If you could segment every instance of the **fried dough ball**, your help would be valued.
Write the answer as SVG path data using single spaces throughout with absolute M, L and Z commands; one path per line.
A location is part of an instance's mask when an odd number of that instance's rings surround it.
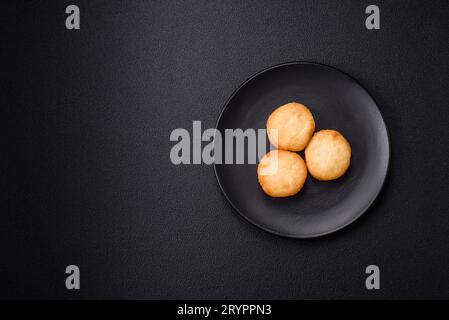
M 304 105 L 296 102 L 291 102 L 279 107 L 270 114 L 267 123 L 267 132 L 270 142 L 279 149 L 294 151 L 301 151 L 306 147 L 315 129 L 315 122 L 312 114 L 308 108 Z
M 349 142 L 338 131 L 332 130 L 321 130 L 314 134 L 305 151 L 305 155 L 306 163 L 309 173 L 315 178 L 322 181 L 334 180 L 342 176 L 347 170 L 349 168 L 351 156 L 351 148 Z
M 274 150 L 266 154 L 261 160 L 257 168 L 258 180 L 264 192 L 271 197 L 287 197 L 297 194 L 303 187 L 307 177 L 307 168 L 303 159 L 296 153 L 283 150 Z

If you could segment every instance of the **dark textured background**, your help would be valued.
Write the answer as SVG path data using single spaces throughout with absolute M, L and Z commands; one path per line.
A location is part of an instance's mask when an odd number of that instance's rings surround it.
M 381 8 L 381 31 L 367 31 L 364 10 L 370 1 L 78 1 L 13 1 L 1 4 L 1 62 L 0 245 L 0 298 L 425 298 L 449 298 L 449 175 L 448 120 L 449 81 L 448 1 L 373 1 Z M 285 239 L 257 229 L 232 210 L 219 190 L 211 165 L 173 166 L 169 160 L 170 132 L 177 127 L 191 128 L 192 120 L 202 120 L 204 127 L 213 127 L 224 103 L 238 85 L 254 73 L 269 66 L 293 60 L 313 61 L 335 66 L 355 77 L 367 88 L 379 104 L 391 134 L 392 154 L 389 177 L 377 202 L 359 221 L 332 236 L 308 241 Z M 371 263 L 381 267 L 381 291 L 366 291 L 364 268 Z M 73 2 L 81 8 L 81 31 L 65 30 L 65 7 Z M 81 268 L 81 291 L 66 291 L 64 269 L 70 263 Z

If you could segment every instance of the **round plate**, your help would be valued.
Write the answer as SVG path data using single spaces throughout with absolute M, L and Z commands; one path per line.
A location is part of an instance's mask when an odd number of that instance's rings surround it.
M 217 122 L 217 129 L 223 134 L 225 129 L 266 129 L 266 121 L 271 112 L 280 105 L 294 101 L 307 105 L 315 116 L 316 130 L 333 129 L 340 131 L 348 140 L 352 149 L 351 166 L 342 178 L 322 183 L 309 176 L 302 190 L 297 195 L 286 198 L 273 198 L 264 194 L 257 180 L 257 164 L 215 164 L 215 173 L 222 191 L 233 207 L 246 219 L 264 230 L 283 236 L 297 238 L 310 238 L 328 234 L 345 227 L 362 215 L 374 201 L 381 189 L 387 174 L 390 154 L 388 134 L 385 123 L 375 102 L 365 89 L 348 75 L 332 67 L 313 63 L 295 62 L 275 66 L 259 72 L 240 86 L 228 100 Z

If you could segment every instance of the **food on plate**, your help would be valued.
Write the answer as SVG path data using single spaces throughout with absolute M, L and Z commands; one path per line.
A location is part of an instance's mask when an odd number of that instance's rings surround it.
M 299 154 L 293 152 L 282 150 L 273 150 L 266 154 L 261 160 L 257 169 L 258 181 L 264 192 L 271 197 L 287 197 L 297 194 L 303 187 L 307 177 L 307 168 L 305 163 Z
M 351 147 L 349 143 L 342 134 L 334 130 L 322 130 L 315 133 L 309 143 L 305 151 L 305 158 L 307 167 L 310 174 L 316 179 L 323 181 L 333 180 L 339 178 L 346 172 L 349 167 L 351 158 Z
M 276 148 L 284 150 L 297 151 L 304 150 L 313 134 L 315 129 L 315 122 L 312 114 L 308 107 L 302 104 L 296 102 L 292 102 L 281 106 L 274 110 L 270 115 L 266 123 L 268 137 L 270 141 Z

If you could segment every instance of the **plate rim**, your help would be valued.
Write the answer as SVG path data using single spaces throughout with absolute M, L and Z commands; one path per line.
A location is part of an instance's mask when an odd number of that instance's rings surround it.
M 236 88 L 225 102 L 221 110 L 215 125 L 215 130 L 217 130 L 223 115 L 231 101 L 244 86 L 255 78 L 262 74 L 274 69 L 291 65 L 313 65 L 330 69 L 341 73 L 348 77 L 360 86 L 374 102 L 386 131 L 387 153 L 387 163 L 385 173 L 383 174 L 382 181 L 372 198 L 365 207 L 356 215 L 345 223 L 339 226 L 324 232 L 305 235 L 299 235 L 280 232 L 270 229 L 261 225 L 248 217 L 237 208 L 231 200 L 223 187 L 217 172 L 217 165 L 214 161 L 214 173 L 219 186 L 227 201 L 236 212 L 247 221 L 257 227 L 269 233 L 279 236 L 294 239 L 312 239 L 322 237 L 336 232 L 350 225 L 359 218 L 371 207 L 378 197 L 385 184 L 386 179 L 390 170 L 391 144 L 390 134 L 381 110 L 377 102 L 369 91 L 356 79 L 347 73 L 338 68 L 321 63 L 309 61 L 291 61 L 270 66 L 255 73 L 245 80 Z

